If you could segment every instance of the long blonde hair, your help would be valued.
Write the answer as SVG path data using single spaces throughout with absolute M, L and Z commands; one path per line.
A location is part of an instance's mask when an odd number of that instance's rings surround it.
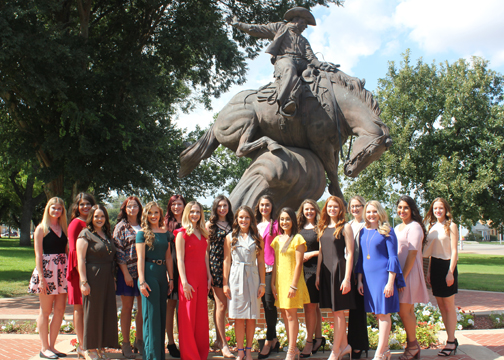
M 338 197 L 334 196 L 330 196 L 326 201 L 322 210 L 321 211 L 321 215 L 317 225 L 318 237 L 319 240 L 323 233 L 330 223 L 330 218 L 327 212 L 328 201 L 335 201 L 338 205 L 339 209 L 339 213 L 337 215 L 337 220 L 335 226 L 335 230 L 333 234 L 334 238 L 338 238 L 343 230 L 346 220 L 345 218 L 346 210 L 343 200 Z
M 44 210 L 43 218 L 41 224 L 43 231 L 44 237 L 49 232 L 50 226 L 50 217 L 49 212 L 51 205 L 58 204 L 62 206 L 62 213 L 59 218 L 58 222 L 64 233 L 67 237 L 67 215 L 64 202 L 61 198 L 57 197 L 52 197 L 47 203 Z
M 377 201 L 376 200 L 372 200 L 368 202 L 367 202 L 364 208 L 364 215 L 366 227 L 370 227 L 371 225 L 367 218 L 366 213 L 367 207 L 371 205 L 377 209 L 379 219 L 378 222 L 378 231 L 381 235 L 388 236 L 390 232 L 391 228 L 390 224 L 388 222 L 388 216 L 382 205 Z
M 207 230 L 205 226 L 205 218 L 202 205 L 196 201 L 191 201 L 185 206 L 184 211 L 182 217 L 182 227 L 185 228 L 187 235 L 191 235 L 196 229 L 193 226 L 191 221 L 189 217 L 192 206 L 197 205 L 200 210 L 200 218 L 197 223 L 197 227 L 201 234 L 203 236 L 208 240 L 209 235 Z
M 147 245 L 149 250 L 153 250 L 154 246 L 155 235 L 148 220 L 148 213 L 152 208 L 156 207 L 160 210 L 160 215 L 158 225 L 161 229 L 164 225 L 164 220 L 163 211 L 161 207 L 155 201 L 151 201 L 143 208 L 141 220 L 141 228 L 144 233 L 145 243 Z

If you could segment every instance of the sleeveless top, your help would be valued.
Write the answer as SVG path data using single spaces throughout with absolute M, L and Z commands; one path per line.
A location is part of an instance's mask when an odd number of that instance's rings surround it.
M 66 234 L 62 231 L 61 237 L 58 237 L 56 233 L 49 227 L 49 231 L 43 238 L 43 254 L 57 254 L 66 253 L 66 248 L 68 241 Z

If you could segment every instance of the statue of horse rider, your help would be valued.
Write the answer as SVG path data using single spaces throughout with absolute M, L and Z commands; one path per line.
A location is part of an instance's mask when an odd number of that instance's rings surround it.
M 280 87 L 278 91 L 277 101 L 279 106 L 279 111 L 283 116 L 290 117 L 295 115 L 298 105 L 298 97 L 294 88 L 300 76 L 310 63 L 315 68 L 326 71 L 335 71 L 335 66 L 329 63 L 319 61 L 312 50 L 310 45 L 307 39 L 301 35 L 308 25 L 316 26 L 316 22 L 314 17 L 308 9 L 301 7 L 295 7 L 285 12 L 284 19 L 289 22 L 281 22 L 271 23 L 264 25 L 257 25 L 238 22 L 236 17 L 227 19 L 229 24 L 243 31 L 252 36 L 271 39 L 272 41 L 266 50 L 272 56 L 271 60 L 274 65 L 274 76 L 280 83 Z

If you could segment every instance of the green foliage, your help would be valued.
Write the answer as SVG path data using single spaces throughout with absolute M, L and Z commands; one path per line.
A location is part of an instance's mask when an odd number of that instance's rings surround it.
M 504 313 L 491 313 L 489 316 L 489 317 L 492 322 L 494 328 L 504 328 Z
M 461 59 L 451 64 L 424 64 L 421 58 L 413 65 L 407 50 L 399 67 L 391 61 L 385 78 L 379 80 L 376 96 L 382 110 L 381 117 L 390 129 L 394 144 L 379 160 L 373 163 L 355 180 L 351 182 L 346 190 L 347 194 L 359 194 L 369 199 L 377 199 L 392 207 L 399 195 L 412 193 L 424 210 L 438 196 L 444 197 L 451 203 L 455 218 L 466 225 L 473 223 L 480 219 L 492 220 L 495 225 L 504 221 L 504 190 L 503 186 L 504 158 L 500 155 L 504 144 L 503 77 L 488 68 L 488 61 L 475 56 L 469 61 Z
M 211 98 L 219 96 L 234 84 L 242 84 L 245 80 L 245 59 L 256 56 L 264 41 L 232 30 L 225 20 L 228 15 L 238 15 L 242 21 L 257 23 L 280 20 L 286 10 L 299 3 L 291 0 L 282 2 L 250 0 L 226 3 L 196 0 L 177 2 L 150 1 L 80 2 L 63 1 L 7 0 L 0 5 L 0 110 L 3 133 L 7 129 L 17 136 L 9 137 L 9 144 L 17 146 L 18 152 L 9 152 L 9 156 L 16 158 L 27 155 L 30 161 L 39 163 L 37 179 L 45 184 L 48 196 L 59 195 L 69 199 L 77 192 L 92 189 L 98 198 L 106 197 L 110 190 L 164 199 L 173 193 L 181 193 L 190 198 L 211 194 L 222 182 L 221 176 L 210 173 L 214 168 L 201 169 L 183 180 L 178 178 L 178 157 L 186 141 L 183 130 L 176 128 L 171 119 L 178 110 L 189 111 L 198 101 L 209 107 Z M 341 3 L 336 0 L 305 0 L 298 4 L 310 7 L 318 4 Z

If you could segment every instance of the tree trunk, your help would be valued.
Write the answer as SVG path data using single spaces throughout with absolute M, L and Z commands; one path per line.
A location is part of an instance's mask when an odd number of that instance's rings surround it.
M 64 198 L 64 178 L 63 174 L 59 174 L 57 178 L 53 179 L 52 181 L 45 185 L 45 187 L 44 191 L 46 195 L 47 199 L 49 199 L 53 197 L 57 197 Z

